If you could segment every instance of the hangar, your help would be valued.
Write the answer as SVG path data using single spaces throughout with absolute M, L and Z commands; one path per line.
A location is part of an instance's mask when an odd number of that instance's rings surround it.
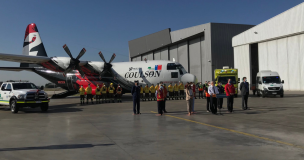
M 224 66 L 234 67 L 233 47 L 231 46 L 232 42 L 232 37 L 254 26 L 252 25 L 235 24 L 215 23 L 208 23 L 196 26 L 179 30 L 173 31 L 170 28 L 129 41 L 129 55 L 131 61 L 158 60 L 169 60 L 179 62 L 188 72 L 197 76 L 198 81 L 213 80 L 214 69 L 221 68 Z
M 258 71 L 265 70 L 270 70 L 277 71 L 280 75 L 281 79 L 285 81 L 284 86 L 284 90 L 299 90 L 304 91 L 304 19 L 304 2 L 266 21 L 232 38 L 232 43 L 234 50 L 234 66 L 239 69 L 239 77 L 246 76 L 251 84 L 257 84 L 256 75 Z

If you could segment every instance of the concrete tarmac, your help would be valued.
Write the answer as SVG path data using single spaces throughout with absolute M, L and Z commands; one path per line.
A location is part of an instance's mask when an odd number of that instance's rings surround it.
M 25 109 L 17 114 L 13 114 L 8 110 L 0 109 L 0 159 L 15 160 L 45 160 L 63 159 L 68 160 L 103 159 L 140 160 L 144 159 L 159 160 L 165 159 L 180 160 L 204 159 L 217 160 L 245 160 L 268 159 L 282 160 L 291 159 L 304 159 L 304 92 L 285 92 L 285 98 L 275 97 L 262 98 L 249 96 L 249 110 L 243 111 L 241 107 L 241 97 L 236 98 L 234 104 L 234 114 L 226 113 L 226 98 L 224 102 L 223 115 L 214 115 L 206 112 L 206 99 L 195 99 L 195 109 L 198 113 L 192 116 L 186 116 L 186 100 L 174 100 L 167 101 L 167 109 L 169 113 L 159 117 L 155 116 L 157 109 L 155 101 L 149 101 L 141 102 L 141 115 L 132 116 L 132 101 L 130 95 L 124 95 L 122 103 L 115 103 L 80 105 L 78 98 L 54 99 L 50 101 L 50 108 L 47 113 L 43 113 L 38 109 Z

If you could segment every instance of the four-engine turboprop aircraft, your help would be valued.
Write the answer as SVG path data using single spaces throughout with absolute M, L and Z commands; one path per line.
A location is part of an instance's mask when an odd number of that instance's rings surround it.
M 99 51 L 99 55 L 103 62 L 97 61 L 81 61 L 79 60 L 83 55 L 87 51 L 83 48 L 75 59 L 72 55 L 66 44 L 63 47 L 69 57 L 47 57 L 45 49 L 40 37 L 36 24 L 33 23 L 28 25 L 25 34 L 23 49 L 23 55 L 5 54 L 0 52 L 0 60 L 16 62 L 21 62 L 20 67 L 0 67 L 0 70 L 11 71 L 20 71 L 24 70 L 34 72 L 62 88 L 66 89 L 70 93 L 77 92 L 80 85 L 87 87 L 89 83 L 93 90 L 93 94 L 95 94 L 96 85 L 100 85 L 112 83 L 115 85 L 120 84 L 123 88 L 123 92 L 130 92 L 131 88 L 136 80 L 142 85 L 148 84 L 149 85 L 158 83 L 162 80 L 165 84 L 181 82 L 195 82 L 196 78 L 194 75 L 187 73 L 183 66 L 177 62 L 167 61 L 150 61 L 128 62 L 122 62 L 112 63 L 116 55 L 113 54 L 109 62 L 106 61 L 102 53 Z

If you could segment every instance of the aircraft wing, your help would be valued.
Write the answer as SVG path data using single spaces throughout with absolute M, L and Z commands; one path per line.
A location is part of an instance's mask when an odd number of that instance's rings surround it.
M 38 56 L 21 55 L 10 54 L 0 53 L 0 60 L 7 61 L 23 63 L 34 63 L 38 64 L 50 61 L 52 59 L 48 57 Z
M 25 70 L 28 71 L 33 71 L 34 69 L 35 68 L 21 67 L 0 67 L 0 70 L 5 71 L 17 71 L 17 72 Z

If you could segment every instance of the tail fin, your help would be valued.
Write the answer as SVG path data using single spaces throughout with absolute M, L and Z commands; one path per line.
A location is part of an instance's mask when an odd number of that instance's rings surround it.
M 43 56 L 47 57 L 47 53 L 46 52 L 40 36 L 36 25 L 35 23 L 32 23 L 28 25 L 26 29 L 25 34 L 23 46 L 23 55 L 39 56 Z M 33 65 L 32 64 L 22 63 L 21 62 L 20 67 L 33 67 Z M 35 66 L 37 66 L 36 64 Z

